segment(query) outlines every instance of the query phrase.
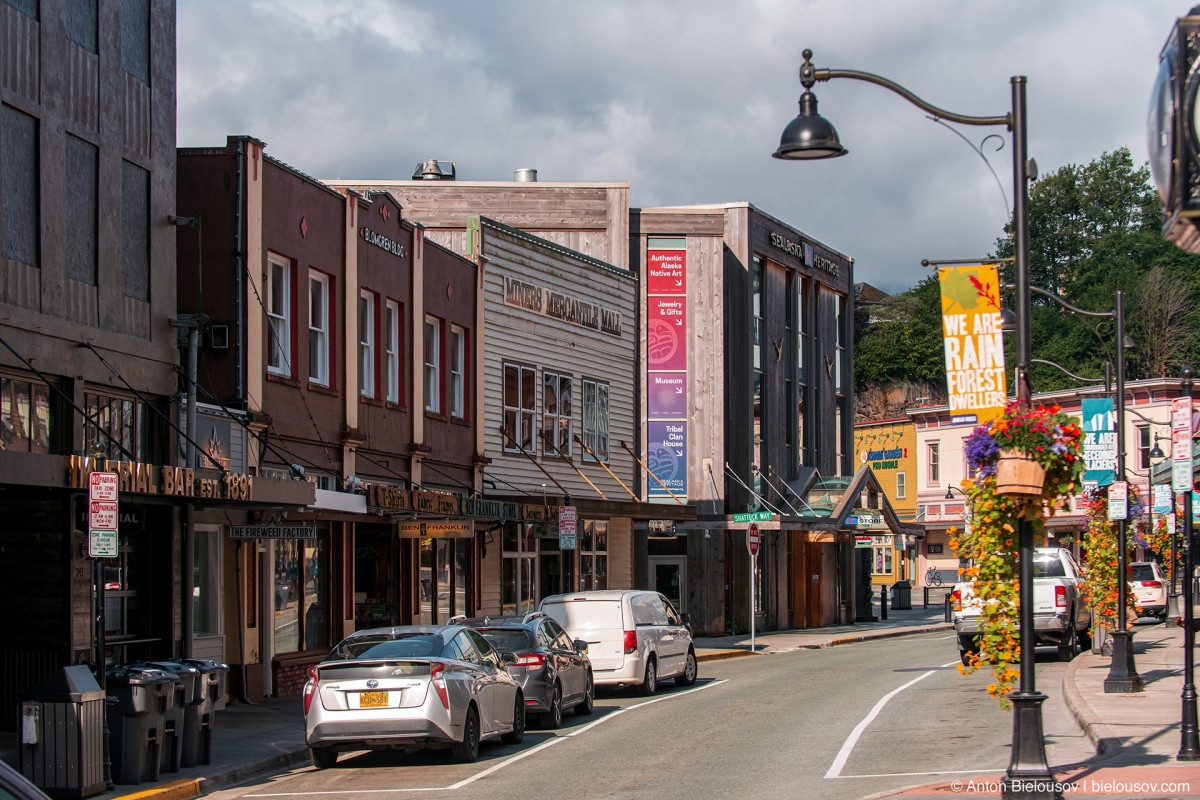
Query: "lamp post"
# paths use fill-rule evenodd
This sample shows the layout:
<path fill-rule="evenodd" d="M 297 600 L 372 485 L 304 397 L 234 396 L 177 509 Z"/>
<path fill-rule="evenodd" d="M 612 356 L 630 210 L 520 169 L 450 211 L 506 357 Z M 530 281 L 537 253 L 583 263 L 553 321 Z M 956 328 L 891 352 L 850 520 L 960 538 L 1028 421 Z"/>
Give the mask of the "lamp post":
<path fill-rule="evenodd" d="M 1183 491 L 1183 509 L 1184 513 L 1183 530 L 1184 570 L 1183 592 L 1184 652 L 1184 681 L 1181 697 L 1181 747 L 1177 754 L 1177 760 L 1200 760 L 1200 736 L 1197 717 L 1197 695 L 1194 679 L 1195 656 L 1194 597 L 1195 542 L 1192 538 L 1192 502 L 1194 459 L 1191 455 L 1192 448 L 1190 439 L 1187 444 L 1189 455 L 1187 488 Z M 1191 400 L 1193 384 L 1193 371 L 1185 366 L 1181 383 L 1181 396 Z"/>
<path fill-rule="evenodd" d="M 1028 187 L 1031 171 L 1027 156 L 1026 77 L 1011 77 L 1011 111 L 999 116 L 968 116 L 947 111 L 932 105 L 890 79 L 871 73 L 853 70 L 816 69 L 811 62 L 812 50 L 805 49 L 799 75 L 804 91 L 799 100 L 799 114 L 786 126 L 774 158 L 800 160 L 836 157 L 846 154 L 834 126 L 817 113 L 817 100 L 811 89 L 816 82 L 841 78 L 857 80 L 881 86 L 940 119 L 971 126 L 1004 127 L 1013 134 L 1013 206 L 1016 333 L 1016 377 L 1018 398 L 1027 401 L 1033 396 L 1030 378 L 1030 353 L 1029 226 Z M 1033 533 L 1031 523 L 1022 519 L 1018 524 L 1020 628 L 1020 690 L 1010 696 L 1014 711 L 1011 759 L 1002 786 L 1003 796 L 1012 798 L 1061 797 L 1046 759 L 1041 705 L 1047 696 L 1036 691 L 1035 682 L 1033 599 Z"/>

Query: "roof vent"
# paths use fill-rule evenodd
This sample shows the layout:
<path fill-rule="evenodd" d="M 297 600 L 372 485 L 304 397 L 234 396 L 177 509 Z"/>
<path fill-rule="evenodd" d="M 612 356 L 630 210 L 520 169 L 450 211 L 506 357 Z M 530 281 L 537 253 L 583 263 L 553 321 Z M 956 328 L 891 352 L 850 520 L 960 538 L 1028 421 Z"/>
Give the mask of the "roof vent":
<path fill-rule="evenodd" d="M 514 171 L 514 181 L 519 182 L 537 182 L 537 170 L 533 168 L 520 168 Z"/>
<path fill-rule="evenodd" d="M 454 180 L 456 176 L 455 162 L 451 161 L 425 160 L 417 165 L 412 176 L 412 180 Z"/>

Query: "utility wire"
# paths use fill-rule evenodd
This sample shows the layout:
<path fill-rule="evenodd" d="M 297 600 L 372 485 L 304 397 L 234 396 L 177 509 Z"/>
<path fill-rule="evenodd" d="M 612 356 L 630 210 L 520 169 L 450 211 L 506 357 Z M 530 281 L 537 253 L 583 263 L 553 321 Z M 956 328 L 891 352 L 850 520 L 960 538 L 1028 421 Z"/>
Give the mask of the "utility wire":
<path fill-rule="evenodd" d="M 726 474 L 733 478 L 739 484 L 764 505 L 774 513 L 783 516 L 781 511 L 773 506 L 761 495 L 756 492 L 741 479 L 733 470 L 727 462 L 725 465 Z"/>

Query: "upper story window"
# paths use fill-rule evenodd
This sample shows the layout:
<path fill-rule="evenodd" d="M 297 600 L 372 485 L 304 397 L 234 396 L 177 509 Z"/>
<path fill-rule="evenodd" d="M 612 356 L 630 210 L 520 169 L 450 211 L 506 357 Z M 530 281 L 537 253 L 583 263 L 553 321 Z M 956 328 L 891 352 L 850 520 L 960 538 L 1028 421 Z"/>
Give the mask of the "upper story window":
<path fill-rule="evenodd" d="M 582 379 L 582 423 L 583 431 L 582 440 L 585 447 L 583 459 L 588 460 L 596 460 L 604 462 L 609 461 L 609 384 L 593 380 Z"/>
<path fill-rule="evenodd" d="M 504 438 L 504 451 L 509 452 L 518 452 L 522 447 L 527 454 L 533 452 L 536 378 L 536 372 L 533 367 L 509 363 L 504 365 L 503 403 L 504 407 L 504 427 L 507 434 Z"/>
<path fill-rule="evenodd" d="M 555 455 L 568 456 L 572 455 L 573 381 L 571 376 L 547 371 L 543 372 L 543 423 L 542 427 L 543 451 L 545 455 Z"/>
<path fill-rule="evenodd" d="M 926 448 L 927 470 L 927 486 L 937 486 L 940 482 L 939 453 L 939 443 L 935 442 L 929 442 Z"/>
<path fill-rule="evenodd" d="M 88 416 L 84 420 L 84 449 L 88 456 L 120 460 L 132 460 L 144 463 L 156 463 L 160 461 L 162 440 L 162 416 L 146 403 L 136 398 L 113 394 L 85 391 L 84 408 Z"/>
<path fill-rule="evenodd" d="M 330 342 L 329 309 L 330 297 L 328 276 L 314 270 L 309 272 L 309 318 L 308 335 L 309 357 L 308 376 L 311 383 L 322 386 L 328 386 L 330 382 Z"/>
<path fill-rule="evenodd" d="M 267 367 L 269 374 L 291 377 L 291 281 L 292 267 L 289 261 L 270 254 L 268 261 L 266 304 L 268 323 Z"/>
<path fill-rule="evenodd" d="M 896 499 L 903 499 L 907 497 L 906 478 L 906 474 L 903 472 L 897 472 L 896 477 Z"/>
<path fill-rule="evenodd" d="M 450 330 L 449 351 L 450 403 L 451 417 L 463 420 L 466 416 L 466 347 L 467 343 L 466 330 L 456 325 L 452 325 Z"/>
<path fill-rule="evenodd" d="M 386 356 L 385 385 L 386 400 L 391 403 L 400 403 L 400 396 L 401 353 L 400 346 L 400 333 L 402 324 L 399 304 L 393 300 L 387 300 L 385 307 L 384 329 Z"/>
<path fill-rule="evenodd" d="M 22 378 L 2 376 L 0 380 L 0 450 L 41 453 L 59 453 L 59 404 L 53 401 L 51 386 Z"/>
<path fill-rule="evenodd" d="M 374 398 L 376 393 L 375 311 L 378 297 L 372 291 L 364 290 L 360 292 L 359 305 L 359 351 L 360 373 L 360 396 Z"/>
<path fill-rule="evenodd" d="M 442 376 L 442 323 L 438 318 L 431 316 L 426 316 L 424 327 L 425 338 L 424 345 L 425 411 L 440 414 L 442 410 L 441 384 Z"/>

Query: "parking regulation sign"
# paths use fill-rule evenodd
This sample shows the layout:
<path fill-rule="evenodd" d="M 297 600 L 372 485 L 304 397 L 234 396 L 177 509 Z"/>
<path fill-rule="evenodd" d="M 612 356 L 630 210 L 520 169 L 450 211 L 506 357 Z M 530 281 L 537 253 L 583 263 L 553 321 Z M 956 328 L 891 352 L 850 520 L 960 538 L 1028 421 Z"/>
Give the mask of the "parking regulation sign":
<path fill-rule="evenodd" d="M 88 556 L 94 558 L 115 558 L 118 554 L 118 475 L 114 473 L 94 472 L 89 475 L 89 523 Z"/>

